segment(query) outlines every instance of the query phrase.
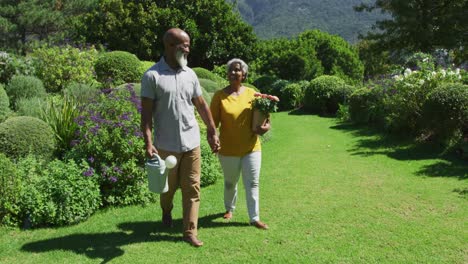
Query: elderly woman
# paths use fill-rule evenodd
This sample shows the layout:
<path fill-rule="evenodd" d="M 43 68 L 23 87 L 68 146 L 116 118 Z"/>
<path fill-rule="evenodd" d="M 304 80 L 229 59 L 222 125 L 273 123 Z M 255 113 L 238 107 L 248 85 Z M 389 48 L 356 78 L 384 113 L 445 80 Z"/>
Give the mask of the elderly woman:
<path fill-rule="evenodd" d="M 230 84 L 226 87 L 216 92 L 213 97 L 210 106 L 212 114 L 216 127 L 220 126 L 220 147 L 218 156 L 224 173 L 224 201 L 226 212 L 223 217 L 228 220 L 232 218 L 237 198 L 237 185 L 241 172 L 245 189 L 250 224 L 260 229 L 268 229 L 267 225 L 260 221 L 259 212 L 259 180 L 261 164 L 261 145 L 259 136 L 267 132 L 270 128 L 269 119 L 254 132 L 251 127 L 252 117 L 252 109 L 251 102 L 254 98 L 256 91 L 250 88 L 243 86 L 242 83 L 246 78 L 248 70 L 248 66 L 245 62 L 239 59 L 232 59 L 227 64 L 227 76 Z"/>

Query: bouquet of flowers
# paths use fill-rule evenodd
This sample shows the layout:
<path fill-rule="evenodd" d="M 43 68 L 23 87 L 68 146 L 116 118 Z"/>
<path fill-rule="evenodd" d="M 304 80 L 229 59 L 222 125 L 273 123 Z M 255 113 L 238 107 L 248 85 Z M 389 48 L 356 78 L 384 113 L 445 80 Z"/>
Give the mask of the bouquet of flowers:
<path fill-rule="evenodd" d="M 254 110 L 258 110 L 259 111 L 265 115 L 269 115 L 269 113 L 277 111 L 277 105 L 280 99 L 276 96 L 274 96 L 266 94 L 258 93 L 258 92 L 254 94 L 255 98 L 252 102 L 252 106 Z"/>
<path fill-rule="evenodd" d="M 279 101 L 279 97 L 266 94 L 258 93 L 254 93 L 255 98 L 252 102 L 253 113 L 252 122 L 252 129 L 255 133 L 257 131 L 258 127 L 263 125 L 271 112 L 277 111 L 277 105 Z"/>

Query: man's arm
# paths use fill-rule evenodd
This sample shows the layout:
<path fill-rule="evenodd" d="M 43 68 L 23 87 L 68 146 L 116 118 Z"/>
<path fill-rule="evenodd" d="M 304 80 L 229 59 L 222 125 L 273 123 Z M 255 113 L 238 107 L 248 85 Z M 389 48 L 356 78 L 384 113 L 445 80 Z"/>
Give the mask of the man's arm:
<path fill-rule="evenodd" d="M 145 152 L 147 157 L 151 157 L 155 154 L 159 154 L 156 148 L 154 147 L 153 142 L 152 132 L 153 124 L 152 119 L 153 107 L 153 103 L 154 105 L 153 99 L 145 97 L 141 97 L 142 110 L 141 111 L 141 129 L 143 134 L 145 145 L 146 152 Z"/>
<path fill-rule="evenodd" d="M 216 128 L 209 108 L 202 96 L 198 96 L 198 97 L 192 99 L 192 101 L 201 117 L 207 128 L 207 136 L 208 142 L 213 152 L 218 152 L 220 146 L 219 139 L 216 132 Z"/>

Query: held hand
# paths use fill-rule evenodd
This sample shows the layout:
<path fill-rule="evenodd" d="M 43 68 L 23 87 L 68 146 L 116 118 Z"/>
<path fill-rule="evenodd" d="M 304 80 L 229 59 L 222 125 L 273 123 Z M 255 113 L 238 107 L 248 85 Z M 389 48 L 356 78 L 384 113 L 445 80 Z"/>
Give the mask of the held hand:
<path fill-rule="evenodd" d="M 208 135 L 207 138 L 208 142 L 213 153 L 217 153 L 218 152 L 220 148 L 220 144 L 218 136 L 215 134 L 213 135 Z"/>
<path fill-rule="evenodd" d="M 269 131 L 271 127 L 270 118 L 268 117 L 263 124 L 257 127 L 257 129 L 256 134 L 261 135 L 262 135 Z"/>
<path fill-rule="evenodd" d="M 158 152 L 154 145 L 150 144 L 152 145 L 150 145 L 146 147 L 146 152 L 145 150 L 146 157 L 151 158 L 152 158 L 154 154 L 158 154 Z"/>

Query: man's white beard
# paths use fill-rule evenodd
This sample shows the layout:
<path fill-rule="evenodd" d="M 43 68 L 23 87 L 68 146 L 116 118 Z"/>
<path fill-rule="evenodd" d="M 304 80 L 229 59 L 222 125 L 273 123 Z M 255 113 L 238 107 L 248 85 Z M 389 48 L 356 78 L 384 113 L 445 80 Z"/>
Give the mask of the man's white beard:
<path fill-rule="evenodd" d="M 187 66 L 188 62 L 187 60 L 187 56 L 182 51 L 178 50 L 176 54 L 176 59 L 178 63 L 181 67 L 183 67 Z"/>

